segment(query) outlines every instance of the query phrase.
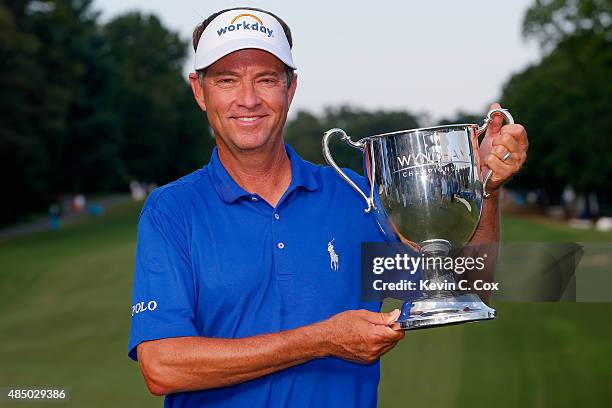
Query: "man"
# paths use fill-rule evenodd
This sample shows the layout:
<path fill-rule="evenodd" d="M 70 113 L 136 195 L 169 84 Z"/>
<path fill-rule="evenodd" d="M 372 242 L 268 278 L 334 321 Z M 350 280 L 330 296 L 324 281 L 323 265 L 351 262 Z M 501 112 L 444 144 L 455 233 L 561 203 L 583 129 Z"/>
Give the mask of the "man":
<path fill-rule="evenodd" d="M 404 334 L 394 323 L 400 312 L 379 313 L 381 303 L 365 303 L 360 300 L 359 243 L 384 240 L 372 216 L 364 213 L 361 198 L 330 169 L 305 162 L 283 141 L 282 131 L 297 84 L 291 52 L 291 33 L 284 22 L 269 12 L 247 8 L 220 11 L 207 19 L 194 32 L 197 74 L 189 75 L 196 102 L 207 115 L 217 145 L 207 166 L 152 192 L 142 211 L 139 223 L 129 356 L 137 359 L 149 390 L 156 395 L 167 395 L 165 405 L 186 407 L 335 406 L 366 407 L 376 406 L 379 377 L 379 357 L 394 347 Z M 490 200 L 488 220 L 478 236 L 491 241 L 498 232 L 495 197 Z M 499 175 L 491 186 L 496 190 L 515 170 L 488 158 L 487 162 Z M 515 151 L 519 168 L 521 150 L 513 145 L 501 152 Z M 365 188 L 365 181 L 353 174 L 355 181 Z"/>

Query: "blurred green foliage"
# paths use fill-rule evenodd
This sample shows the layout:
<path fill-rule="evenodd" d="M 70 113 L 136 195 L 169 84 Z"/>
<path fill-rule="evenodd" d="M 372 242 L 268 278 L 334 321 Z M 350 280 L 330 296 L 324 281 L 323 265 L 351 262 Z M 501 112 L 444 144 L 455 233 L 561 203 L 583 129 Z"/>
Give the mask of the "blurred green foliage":
<path fill-rule="evenodd" d="M 571 185 L 575 190 L 584 192 L 597 191 L 600 197 L 609 202 L 612 197 L 610 182 L 612 175 L 612 161 L 608 160 L 612 152 L 612 58 L 612 33 L 611 28 L 612 0 L 537 0 L 528 10 L 524 18 L 523 33 L 526 38 L 538 40 L 546 54 L 541 61 L 512 76 L 504 86 L 502 102 L 527 129 L 530 136 L 529 158 L 525 168 L 517 177 L 514 184 L 529 187 L 540 187 L 552 195 L 557 194 L 567 185 Z"/>
<path fill-rule="evenodd" d="M 0 224 L 11 222 L 30 212 L 45 209 L 58 193 L 86 193 L 125 190 L 131 178 L 162 183 L 176 178 L 202 165 L 201 158 L 207 154 L 212 145 L 205 116 L 194 106 L 189 88 L 182 74 L 182 67 L 187 51 L 187 43 L 163 26 L 157 17 L 132 13 L 118 17 L 105 24 L 100 23 L 98 14 L 92 10 L 91 0 L 56 0 L 47 2 L 25 1 L 3 1 L 0 5 L 0 158 L 5 192 L 10 192 L 0 203 Z"/>
<path fill-rule="evenodd" d="M 550 192 L 559 191 L 569 184 L 579 191 L 598 191 L 609 194 L 612 175 L 612 161 L 608 159 L 612 153 L 612 67 L 612 44 L 601 35 L 583 35 L 568 37 L 537 65 L 528 68 L 522 72 L 513 76 L 504 88 L 502 104 L 509 109 L 527 129 L 530 136 L 529 158 L 526 168 L 517 177 L 517 183 L 527 186 L 541 186 Z"/>
<path fill-rule="evenodd" d="M 603 35 L 610 41 L 611 31 L 612 0 L 535 0 L 526 13 L 523 20 L 523 35 L 527 38 L 536 39 L 542 47 L 549 48 L 554 47 L 567 38 L 572 36 L 597 35 Z"/>

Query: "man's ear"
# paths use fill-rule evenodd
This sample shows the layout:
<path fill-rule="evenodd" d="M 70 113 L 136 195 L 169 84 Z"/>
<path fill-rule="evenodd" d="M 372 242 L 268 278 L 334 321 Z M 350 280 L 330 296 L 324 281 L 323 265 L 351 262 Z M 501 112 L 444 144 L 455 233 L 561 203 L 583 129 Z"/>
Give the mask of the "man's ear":
<path fill-rule="evenodd" d="M 189 74 L 189 79 L 194 98 L 204 113 L 206 110 L 206 106 L 204 100 L 203 94 L 203 90 L 197 77 L 196 73 L 193 72 Z"/>
<path fill-rule="evenodd" d="M 298 76 L 297 73 L 294 73 L 292 82 L 288 90 L 288 106 L 292 105 L 291 104 L 296 91 L 297 85 Z"/>

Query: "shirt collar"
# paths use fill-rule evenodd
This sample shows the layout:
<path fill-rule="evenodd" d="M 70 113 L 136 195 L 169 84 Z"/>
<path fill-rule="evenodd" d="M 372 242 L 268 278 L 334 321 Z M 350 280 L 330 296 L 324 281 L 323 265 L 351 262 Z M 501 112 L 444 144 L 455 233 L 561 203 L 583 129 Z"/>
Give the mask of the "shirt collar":
<path fill-rule="evenodd" d="M 301 187 L 308 191 L 312 191 L 317 190 L 318 184 L 313 173 L 313 166 L 311 163 L 307 162 L 300 157 L 290 145 L 285 144 L 286 151 L 291 162 L 292 178 L 290 185 L 288 189 L 290 191 L 296 188 Z"/>
<path fill-rule="evenodd" d="M 207 167 L 215 189 L 220 197 L 227 203 L 232 203 L 242 197 L 251 196 L 251 194 L 238 185 L 234 179 L 229 174 L 219 159 L 217 147 L 214 147 L 211 158 Z M 301 187 L 308 191 L 313 191 L 319 186 L 314 175 L 312 165 L 302 159 L 289 145 L 285 144 L 286 151 L 291 163 L 292 179 L 287 192 L 288 193 L 297 188 Z"/>

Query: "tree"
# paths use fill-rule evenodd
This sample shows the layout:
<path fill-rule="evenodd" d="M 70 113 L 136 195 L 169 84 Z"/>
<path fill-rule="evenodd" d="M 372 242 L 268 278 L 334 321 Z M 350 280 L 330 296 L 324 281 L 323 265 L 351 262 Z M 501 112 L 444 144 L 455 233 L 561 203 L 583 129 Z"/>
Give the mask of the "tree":
<path fill-rule="evenodd" d="M 110 180 L 121 175 L 121 163 L 106 143 L 105 137 L 97 138 L 90 133 L 105 124 L 107 129 L 114 129 L 111 115 L 96 114 L 108 107 L 104 95 L 110 72 L 100 53 L 102 44 L 96 21 L 98 15 L 90 9 L 90 0 L 56 0 L 46 2 L 24 1 L 7 1 L 0 10 L 0 23 L 2 27 L 2 93 L 0 98 L 2 121 L 2 133 L 0 139 L 3 149 L 3 173 L 11 176 L 9 186 L 12 198 L 0 216 L 0 222 L 12 220 L 25 212 L 45 208 L 55 194 L 60 192 L 97 191 Z M 100 159 L 110 162 L 100 166 Z M 96 118 L 103 118 L 102 123 L 96 123 Z M 105 149 L 106 153 L 100 156 L 99 151 Z"/>
<path fill-rule="evenodd" d="M 502 101 L 525 126 L 530 136 L 529 156 L 525 168 L 517 177 L 516 184 L 531 188 L 539 187 L 548 191 L 553 197 L 558 196 L 566 184 L 581 192 L 597 191 L 603 196 L 610 196 L 609 181 L 612 177 L 612 163 L 605 158 L 612 155 L 612 82 L 612 39 L 605 21 L 610 21 L 609 1 L 573 1 L 536 1 L 525 16 L 525 36 L 539 39 L 544 47 L 554 46 L 540 62 L 511 77 L 504 87 Z"/>
<path fill-rule="evenodd" d="M 528 8 L 523 21 L 523 35 L 527 38 L 536 39 L 544 49 L 551 50 L 568 36 L 601 35 L 608 40 L 612 40 L 611 22 L 610 17 L 612 13 L 612 0 L 536 0 L 533 5 Z"/>
<path fill-rule="evenodd" d="M 46 181 L 49 159 L 41 140 L 38 136 L 47 118 L 37 116 L 36 85 L 41 80 L 41 72 L 36 63 L 35 58 L 40 46 L 38 39 L 32 34 L 22 31 L 20 22 L 13 14 L 11 9 L 2 5 L 0 9 L 0 150 L 1 181 L 6 194 L 0 202 L 0 224 L 17 219 L 23 211 L 31 211 L 37 207 L 35 203 L 41 199 L 48 199 L 49 193 Z"/>
<path fill-rule="evenodd" d="M 164 27 L 156 17 L 132 13 L 115 19 L 106 25 L 100 25 L 91 0 L 67 0 L 33 1 L 5 0 L 0 6 L 0 163 L 5 188 L 10 192 L 0 205 L 0 224 L 11 222 L 30 212 L 43 210 L 61 193 L 91 193 L 126 190 L 130 177 L 163 183 L 192 171 L 206 161 L 212 144 L 205 117 L 194 102 L 181 68 L 186 54 L 186 42 Z"/>
<path fill-rule="evenodd" d="M 166 29 L 156 16 L 131 13 L 113 19 L 103 28 L 108 44 L 108 56 L 112 63 L 115 80 L 112 87 L 112 104 L 119 117 L 124 142 L 121 155 L 131 177 L 149 181 L 166 182 L 176 178 L 202 165 L 206 160 L 212 145 L 205 117 L 197 108 L 188 85 L 182 75 L 182 65 L 186 56 L 187 44 L 177 34 Z"/>
<path fill-rule="evenodd" d="M 529 159 L 525 171 L 519 175 L 522 185 L 545 186 L 552 192 L 559 192 L 567 183 L 582 191 L 606 189 L 612 176 L 612 162 L 603 158 L 612 155 L 612 82 L 612 46 L 602 35 L 573 36 L 562 41 L 553 52 L 539 63 L 512 77 L 504 88 L 502 102 L 526 127 L 530 135 Z"/>

